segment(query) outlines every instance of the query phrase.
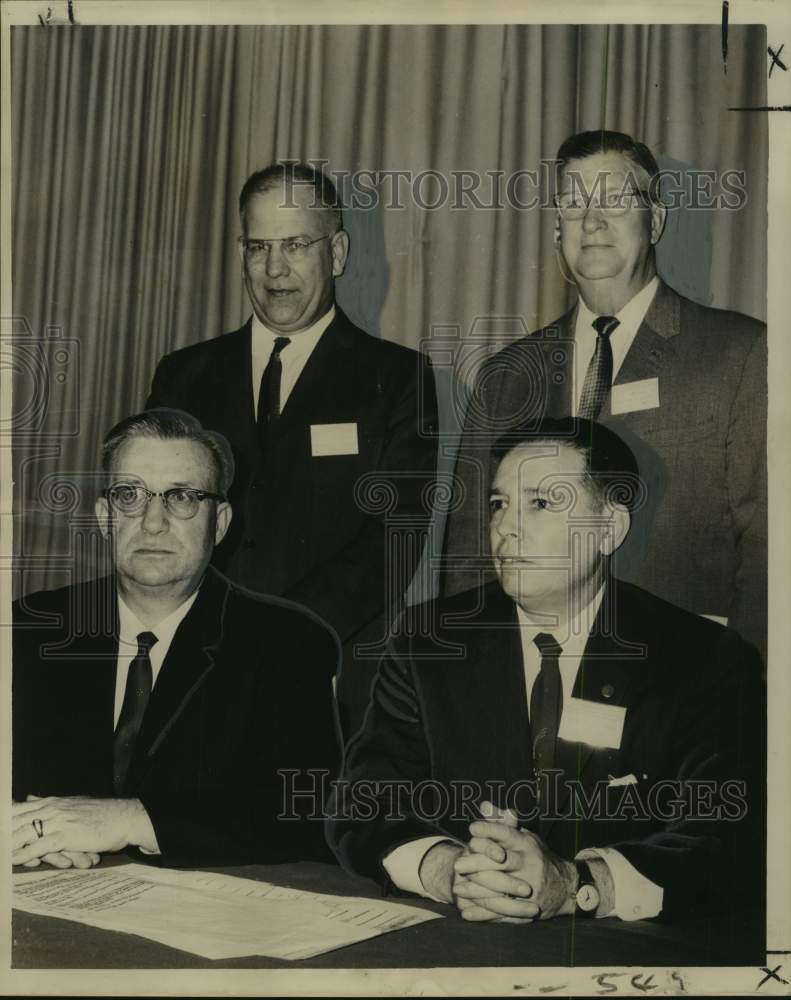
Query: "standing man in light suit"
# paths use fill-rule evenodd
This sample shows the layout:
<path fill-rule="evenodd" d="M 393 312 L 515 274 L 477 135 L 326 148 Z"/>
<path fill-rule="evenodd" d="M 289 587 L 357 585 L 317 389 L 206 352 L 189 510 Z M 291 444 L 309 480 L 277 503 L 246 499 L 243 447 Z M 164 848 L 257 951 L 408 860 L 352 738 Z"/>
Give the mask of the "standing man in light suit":
<path fill-rule="evenodd" d="M 148 406 L 174 406 L 196 415 L 206 427 L 220 431 L 230 441 L 239 472 L 231 498 L 237 516 L 215 560 L 233 580 L 258 591 L 286 596 L 313 609 L 335 628 L 346 648 L 343 691 L 356 675 L 349 662 L 353 644 L 381 639 L 385 632 L 384 611 L 398 604 L 419 561 L 420 545 L 409 539 L 393 558 L 393 539 L 386 536 L 385 513 L 376 503 L 385 494 L 392 497 L 389 511 L 404 524 L 412 515 L 425 522 L 423 491 L 434 475 L 436 456 L 436 401 L 433 376 L 423 354 L 371 336 L 353 325 L 334 302 L 334 280 L 343 274 L 349 249 L 336 188 L 324 174 L 310 166 L 277 163 L 253 174 L 241 189 L 239 254 L 253 314 L 240 330 L 169 354 L 156 369 Z M 348 695 L 363 710 L 370 672 Z"/>
<path fill-rule="evenodd" d="M 559 187 L 555 235 L 561 264 L 576 284 L 580 296 L 575 306 L 549 326 L 509 346 L 483 364 L 469 408 L 457 468 L 468 500 L 449 516 L 446 551 L 452 562 L 443 586 L 448 594 L 476 585 L 487 572 L 488 546 L 480 501 L 490 473 L 489 445 L 507 427 L 546 415 L 597 418 L 615 427 L 635 451 L 647 490 L 646 503 L 635 514 L 630 540 L 618 556 L 618 574 L 691 611 L 727 622 L 766 655 L 767 533 L 766 478 L 766 337 L 764 324 L 741 314 L 701 306 L 672 291 L 656 274 L 655 247 L 664 229 L 666 209 L 658 199 L 658 165 L 647 146 L 619 132 L 599 131 L 570 136 L 558 149 Z"/>

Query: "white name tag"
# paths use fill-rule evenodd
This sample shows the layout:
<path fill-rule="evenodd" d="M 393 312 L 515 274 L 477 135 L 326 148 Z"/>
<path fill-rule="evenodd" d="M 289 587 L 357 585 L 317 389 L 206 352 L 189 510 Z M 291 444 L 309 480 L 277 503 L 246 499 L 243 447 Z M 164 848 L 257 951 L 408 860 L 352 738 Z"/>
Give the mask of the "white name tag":
<path fill-rule="evenodd" d="M 659 408 L 659 382 L 658 377 L 611 386 L 611 411 L 613 415 L 655 408 Z"/>
<path fill-rule="evenodd" d="M 572 697 L 563 706 L 561 720 L 558 734 L 559 738 L 569 741 L 585 743 L 595 747 L 620 749 L 621 739 L 626 711 L 625 707 L 602 704 Z"/>
<path fill-rule="evenodd" d="M 327 424 L 311 425 L 311 453 L 313 457 L 321 457 L 343 455 L 355 455 L 359 453 L 357 427 L 357 423 L 338 423 L 336 424 Z"/>

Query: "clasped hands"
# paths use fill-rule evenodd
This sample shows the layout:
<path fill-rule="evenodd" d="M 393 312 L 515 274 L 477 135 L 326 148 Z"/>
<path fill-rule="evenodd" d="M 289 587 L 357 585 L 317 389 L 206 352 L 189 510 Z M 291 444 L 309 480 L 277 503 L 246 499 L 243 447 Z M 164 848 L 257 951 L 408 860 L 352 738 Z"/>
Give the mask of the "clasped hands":
<path fill-rule="evenodd" d="M 464 920 L 479 922 L 494 921 L 520 924 L 574 912 L 577 875 L 574 863 L 558 857 L 532 832 L 518 828 L 517 817 L 508 810 L 500 810 L 488 801 L 481 804 L 483 819 L 470 823 L 470 840 L 466 848 L 447 843 L 435 845 L 427 855 L 421 868 L 421 878 L 427 890 L 434 895 L 456 904 Z"/>
<path fill-rule="evenodd" d="M 92 798 L 79 796 L 41 798 L 29 795 L 25 802 L 12 802 L 12 864 L 35 868 L 43 862 L 57 868 L 89 868 L 98 863 L 102 853 L 118 851 L 133 843 L 154 852 L 158 849 L 148 815 L 139 800 L 132 799 Z"/>

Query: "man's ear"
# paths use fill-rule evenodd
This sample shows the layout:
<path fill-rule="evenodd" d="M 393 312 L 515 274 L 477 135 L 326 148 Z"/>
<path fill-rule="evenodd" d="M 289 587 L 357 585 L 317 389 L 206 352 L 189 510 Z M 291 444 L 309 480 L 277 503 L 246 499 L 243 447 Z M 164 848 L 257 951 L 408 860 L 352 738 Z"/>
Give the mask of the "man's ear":
<path fill-rule="evenodd" d="M 227 502 L 220 502 L 217 507 L 215 529 L 215 545 L 218 545 L 226 535 L 232 519 L 232 510 L 231 505 Z"/>
<path fill-rule="evenodd" d="M 111 514 L 107 500 L 103 497 L 98 497 L 95 502 L 95 513 L 99 526 L 100 532 L 105 539 L 109 537 L 111 525 Z"/>
<path fill-rule="evenodd" d="M 600 552 L 606 556 L 611 556 L 618 549 L 625 539 L 631 526 L 631 515 L 627 508 L 619 504 L 607 503 L 606 508 L 610 515 L 606 529 L 602 536 L 600 543 Z"/>
<path fill-rule="evenodd" d="M 560 217 L 556 214 L 554 226 L 553 236 L 555 245 L 559 247 L 561 240 Z"/>
<path fill-rule="evenodd" d="M 330 241 L 330 246 L 333 259 L 333 276 L 337 278 L 343 275 L 345 268 L 350 246 L 349 234 L 344 230 L 340 230 L 333 235 Z"/>
<path fill-rule="evenodd" d="M 657 202 L 652 202 L 650 210 L 651 214 L 651 244 L 655 245 L 661 237 L 666 223 L 667 215 L 667 209 L 665 205 Z"/>

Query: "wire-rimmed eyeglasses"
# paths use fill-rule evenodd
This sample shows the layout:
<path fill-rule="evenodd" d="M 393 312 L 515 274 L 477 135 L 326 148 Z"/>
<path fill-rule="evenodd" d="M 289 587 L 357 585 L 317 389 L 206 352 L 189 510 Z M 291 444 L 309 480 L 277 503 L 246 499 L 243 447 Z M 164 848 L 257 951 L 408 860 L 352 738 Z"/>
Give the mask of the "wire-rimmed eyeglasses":
<path fill-rule="evenodd" d="M 274 244 L 281 244 L 283 256 L 291 263 L 305 259 L 311 246 L 330 238 L 336 234 L 332 233 L 310 241 L 304 237 L 290 237 L 279 239 L 255 239 L 242 236 L 238 237 L 238 241 L 243 247 L 246 260 L 252 264 L 262 263 L 268 259 Z"/>

